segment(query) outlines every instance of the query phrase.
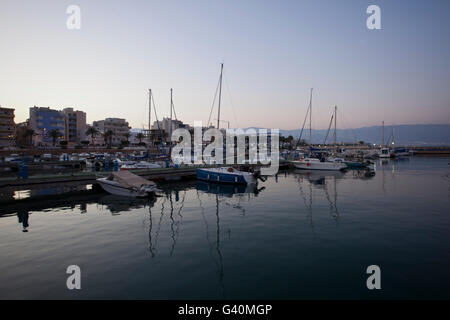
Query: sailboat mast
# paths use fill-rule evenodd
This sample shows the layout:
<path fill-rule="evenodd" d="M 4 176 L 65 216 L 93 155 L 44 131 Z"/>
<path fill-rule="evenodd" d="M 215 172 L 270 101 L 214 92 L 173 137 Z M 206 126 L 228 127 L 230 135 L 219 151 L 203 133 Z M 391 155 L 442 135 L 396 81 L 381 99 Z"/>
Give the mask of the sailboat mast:
<path fill-rule="evenodd" d="M 151 144 L 151 95 L 152 97 L 151 89 L 149 89 L 149 109 L 148 126 L 148 131 L 149 147 Z"/>
<path fill-rule="evenodd" d="M 309 128 L 310 126 L 310 145 L 312 145 L 312 96 L 313 88 L 311 88 L 310 95 L 310 104 L 309 106 L 310 112 L 309 116 L 310 116 L 309 122 L 310 122 Z"/>
<path fill-rule="evenodd" d="M 222 85 L 223 67 L 223 63 L 221 63 L 221 70 L 219 82 L 220 83 L 219 90 L 218 110 L 217 127 L 217 129 L 219 129 L 220 123 L 220 118 L 221 100 Z"/>
<path fill-rule="evenodd" d="M 173 101 L 173 90 L 171 87 L 170 92 L 170 116 L 169 133 L 169 141 L 171 141 L 172 131 L 172 117 Z"/>
<path fill-rule="evenodd" d="M 337 128 L 337 106 L 335 106 L 335 110 L 334 125 L 334 145 L 337 146 L 337 130 L 336 132 Z"/>
<path fill-rule="evenodd" d="M 384 140 L 385 142 L 384 137 L 384 121 L 382 121 L 382 142 L 381 146 L 384 147 Z"/>
<path fill-rule="evenodd" d="M 392 127 L 392 144 L 394 148 L 395 146 L 394 131 L 394 127 Z"/>

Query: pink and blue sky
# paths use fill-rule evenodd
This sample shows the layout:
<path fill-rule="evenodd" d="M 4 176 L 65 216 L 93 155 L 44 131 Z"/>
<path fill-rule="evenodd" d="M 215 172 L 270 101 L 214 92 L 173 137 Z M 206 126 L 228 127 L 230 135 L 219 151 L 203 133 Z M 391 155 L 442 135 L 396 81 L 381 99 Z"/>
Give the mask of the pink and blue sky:
<path fill-rule="evenodd" d="M 301 127 L 308 103 L 309 88 L 314 87 L 313 125 L 315 129 L 327 128 L 334 105 L 338 105 L 344 128 L 378 125 L 383 120 L 391 124 L 450 123 L 450 22 L 448 18 L 450 2 L 444 0 L 428 1 L 358 1 L 313 0 L 297 1 L 231 0 L 227 1 L 203 0 L 93 1 L 87 0 L 49 1 L 0 0 L 0 105 L 16 109 L 16 123 L 27 119 L 30 106 L 72 107 L 85 111 L 89 122 L 107 117 L 125 117 L 135 129 L 147 124 L 147 90 L 152 87 L 160 118 L 169 114 L 169 89 L 174 88 L 174 100 L 178 118 L 191 124 L 196 120 L 207 121 L 218 78 L 221 62 L 225 62 L 225 76 L 222 119 L 230 121 L 232 127 L 247 127 L 251 126 L 290 129 Z M 367 30 L 367 7 L 372 4 L 380 5 L 382 30 Z M 81 30 L 68 30 L 66 8 L 73 3 L 81 8 Z"/>

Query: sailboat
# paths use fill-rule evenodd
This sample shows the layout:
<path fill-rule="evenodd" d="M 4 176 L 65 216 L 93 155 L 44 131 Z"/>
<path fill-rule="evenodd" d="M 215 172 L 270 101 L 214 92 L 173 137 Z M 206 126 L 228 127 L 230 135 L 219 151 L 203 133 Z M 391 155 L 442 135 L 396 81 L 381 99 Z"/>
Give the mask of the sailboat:
<path fill-rule="evenodd" d="M 379 157 L 380 158 L 389 158 L 391 157 L 390 150 L 388 147 L 385 147 L 384 134 L 384 120 L 382 123 L 382 146 L 380 150 Z"/>
<path fill-rule="evenodd" d="M 231 167 L 221 167 L 219 168 L 197 168 L 196 171 L 197 179 L 210 182 L 222 183 L 241 184 L 253 184 L 257 182 L 257 173 L 253 173 L 241 171 Z M 220 118 L 221 96 L 222 89 L 223 69 L 223 62 L 221 65 L 221 70 L 219 80 L 219 89 L 218 110 L 217 125 L 217 129 L 220 129 Z"/>
<path fill-rule="evenodd" d="M 306 157 L 307 158 L 302 158 L 298 160 L 291 161 L 295 168 L 305 170 L 325 170 L 338 171 L 345 170 L 348 166 L 340 159 L 335 159 L 332 161 L 327 160 L 323 158 L 321 159 Z M 310 101 L 307 113 L 309 112 L 310 125 L 310 144 L 312 145 L 311 115 L 312 113 L 312 95 L 313 89 L 311 89 L 310 94 Z"/>

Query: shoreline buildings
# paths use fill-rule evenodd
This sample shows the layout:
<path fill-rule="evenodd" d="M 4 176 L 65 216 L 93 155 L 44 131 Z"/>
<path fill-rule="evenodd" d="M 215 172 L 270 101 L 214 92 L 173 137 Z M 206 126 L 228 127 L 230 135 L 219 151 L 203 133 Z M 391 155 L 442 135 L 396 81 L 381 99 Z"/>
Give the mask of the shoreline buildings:
<path fill-rule="evenodd" d="M 73 108 L 66 108 L 62 111 L 66 116 L 66 121 L 65 136 L 67 140 L 69 145 L 74 144 L 80 143 L 86 139 L 86 113 L 81 111 L 74 111 Z"/>
<path fill-rule="evenodd" d="M 46 145 L 51 144 L 53 140 L 49 133 L 53 130 L 59 131 L 60 135 L 57 139 L 58 142 L 65 140 L 71 145 L 79 143 L 84 139 L 86 128 L 86 113 L 79 111 L 74 111 L 73 108 L 67 108 L 61 111 L 48 108 L 50 107 L 37 107 L 35 106 L 30 108 L 30 114 L 29 123 L 30 129 L 34 130 L 33 143 L 35 145 Z"/>
<path fill-rule="evenodd" d="M 0 106 L 0 146 L 10 146 L 14 137 L 15 125 L 14 120 L 15 116 L 14 113 L 15 109 L 11 108 L 4 108 Z"/>
<path fill-rule="evenodd" d="M 111 138 L 111 145 L 116 146 L 120 145 L 124 141 L 130 140 L 128 139 L 130 138 L 126 136 L 130 134 L 131 128 L 126 120 L 121 118 L 106 118 L 106 119 L 93 122 L 92 126 L 98 131 L 100 135 L 105 133 L 110 130 L 114 133 Z M 95 139 L 97 143 L 99 142 L 104 143 L 103 138 L 97 138 Z"/>

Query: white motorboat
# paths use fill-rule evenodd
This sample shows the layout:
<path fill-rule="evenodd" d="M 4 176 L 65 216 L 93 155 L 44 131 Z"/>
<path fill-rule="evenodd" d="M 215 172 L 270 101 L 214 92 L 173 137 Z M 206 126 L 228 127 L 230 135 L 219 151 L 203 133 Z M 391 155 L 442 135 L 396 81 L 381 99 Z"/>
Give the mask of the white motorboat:
<path fill-rule="evenodd" d="M 322 161 L 320 159 L 312 158 L 306 158 L 296 161 L 292 161 L 293 165 L 298 169 L 309 170 L 324 170 L 339 171 L 347 169 L 347 165 L 341 161 L 330 161 L 326 160 Z"/>
<path fill-rule="evenodd" d="M 152 181 L 147 180 L 128 171 L 122 171 L 118 172 L 114 172 L 107 177 L 103 178 L 99 178 L 96 180 L 104 190 L 112 194 L 121 196 L 136 197 L 146 197 L 153 196 L 160 191 L 156 186 L 156 184 Z"/>
<path fill-rule="evenodd" d="M 389 148 L 382 148 L 380 149 L 379 158 L 389 158 L 391 157 L 390 150 Z"/>
<path fill-rule="evenodd" d="M 162 168 L 162 166 L 161 165 L 157 163 L 153 163 L 145 161 L 140 161 L 140 162 L 124 164 L 120 167 L 120 171 L 127 170 L 145 169 L 149 169 Z"/>

